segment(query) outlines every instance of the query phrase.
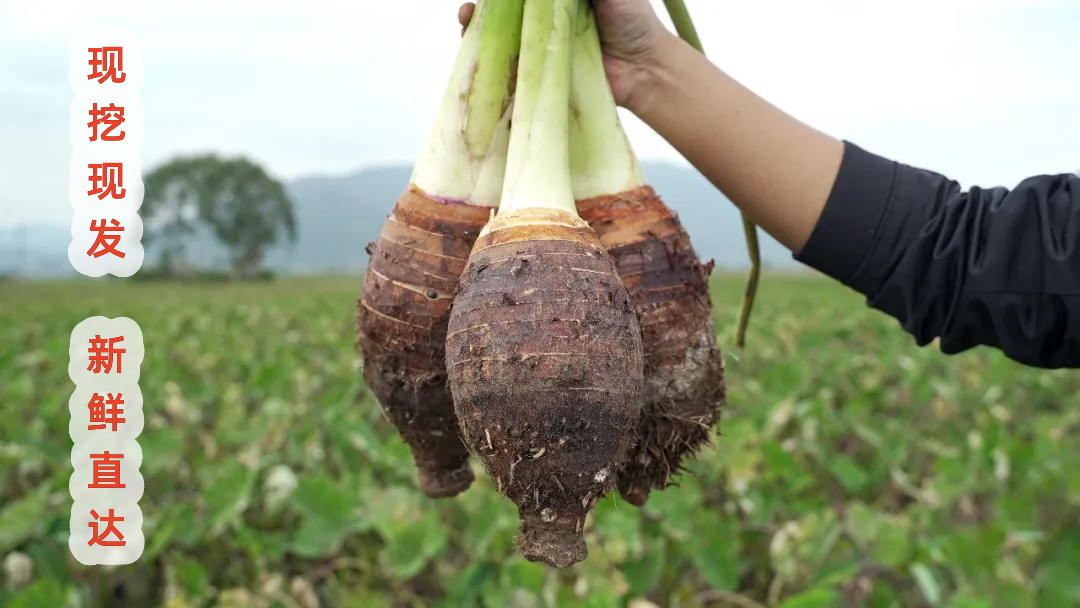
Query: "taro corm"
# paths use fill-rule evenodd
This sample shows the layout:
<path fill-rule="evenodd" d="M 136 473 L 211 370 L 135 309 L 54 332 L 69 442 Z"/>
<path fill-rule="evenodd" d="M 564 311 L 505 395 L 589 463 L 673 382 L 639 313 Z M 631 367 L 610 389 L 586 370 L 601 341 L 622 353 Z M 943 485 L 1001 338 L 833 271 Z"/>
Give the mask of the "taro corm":
<path fill-rule="evenodd" d="M 498 214 L 485 226 L 470 255 L 451 314 L 446 348 L 448 377 L 466 443 L 483 461 L 498 490 L 516 503 L 522 523 L 517 545 L 525 558 L 561 568 L 583 560 L 588 555 L 583 533 L 587 512 L 613 487 L 617 473 L 629 454 L 641 406 L 643 378 L 641 331 L 632 305 L 612 259 L 592 229 L 577 215 L 569 169 L 569 101 L 574 30 L 579 0 L 528 0 L 525 4 L 521 49 L 505 179 Z"/>
<path fill-rule="evenodd" d="M 475 240 L 497 206 L 502 191 L 523 10 L 522 1 L 479 0 L 472 25 L 464 35 L 435 124 L 404 193 L 398 199 L 376 242 L 368 247 L 370 259 L 357 314 L 358 344 L 364 359 L 364 379 L 412 452 L 422 490 L 431 497 L 451 497 L 468 488 L 473 478 L 446 382 L 445 359 L 446 329 L 459 278 Z"/>
<path fill-rule="evenodd" d="M 645 360 L 643 410 L 637 429 L 638 441 L 616 483 L 623 498 L 636 506 L 644 505 L 651 489 L 663 489 L 691 455 L 708 442 L 725 396 L 723 359 L 717 345 L 708 284 L 709 269 L 702 266 L 681 223 L 648 184 L 618 118 L 616 105 L 605 76 L 596 23 L 586 3 L 582 3 L 587 14 L 579 19 L 575 41 L 573 75 L 570 103 L 570 156 L 572 181 L 579 215 L 590 224 L 613 259 L 641 322 Z"/>

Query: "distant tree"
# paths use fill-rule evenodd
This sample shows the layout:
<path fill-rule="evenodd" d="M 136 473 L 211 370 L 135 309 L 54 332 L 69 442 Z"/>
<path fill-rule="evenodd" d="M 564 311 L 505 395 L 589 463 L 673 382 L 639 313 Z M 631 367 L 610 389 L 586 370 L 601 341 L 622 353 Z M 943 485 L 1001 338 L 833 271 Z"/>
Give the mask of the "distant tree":
<path fill-rule="evenodd" d="M 260 268 L 266 248 L 285 237 L 295 242 L 296 228 L 293 206 L 281 183 L 268 175 L 259 165 L 244 158 L 223 159 L 213 154 L 198 157 L 178 158 L 157 169 L 146 178 L 145 216 L 155 231 L 155 235 L 167 239 L 163 252 L 163 262 L 171 263 L 183 257 L 183 237 L 193 231 L 197 222 L 205 224 L 230 251 L 230 261 L 234 276 L 242 278 L 255 275 Z"/>
<path fill-rule="evenodd" d="M 155 169 L 144 178 L 145 194 L 140 212 L 144 221 L 144 231 L 143 242 L 145 246 L 157 245 L 161 252 L 159 266 L 165 273 L 176 273 L 184 264 L 186 240 L 195 229 L 198 221 L 200 188 L 205 182 L 205 177 L 213 164 L 209 157 L 181 157 L 168 162 Z"/>

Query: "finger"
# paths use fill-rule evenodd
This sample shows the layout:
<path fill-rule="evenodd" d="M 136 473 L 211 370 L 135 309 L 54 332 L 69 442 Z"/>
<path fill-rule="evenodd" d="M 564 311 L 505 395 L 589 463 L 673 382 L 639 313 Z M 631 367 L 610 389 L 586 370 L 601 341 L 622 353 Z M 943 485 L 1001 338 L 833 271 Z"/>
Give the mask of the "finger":
<path fill-rule="evenodd" d="M 458 18 L 459 22 L 463 29 L 463 32 L 471 20 L 475 8 L 475 4 L 471 2 L 466 2 L 459 7 Z"/>

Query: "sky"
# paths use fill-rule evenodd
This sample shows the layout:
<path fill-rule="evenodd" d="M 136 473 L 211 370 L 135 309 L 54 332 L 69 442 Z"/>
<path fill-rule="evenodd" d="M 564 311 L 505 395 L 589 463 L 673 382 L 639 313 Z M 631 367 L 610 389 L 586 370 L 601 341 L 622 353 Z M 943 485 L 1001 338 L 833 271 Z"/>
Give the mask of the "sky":
<path fill-rule="evenodd" d="M 176 155 L 211 151 L 251 157 L 280 179 L 347 174 L 366 167 L 413 162 L 426 139 L 451 68 L 458 43 L 457 0 L 304 0 L 114 0 L 106 4 L 75 0 L 9 0 L 0 4 L 0 227 L 42 223 L 70 224 L 74 212 L 68 200 L 69 110 L 75 94 L 68 85 L 68 47 L 73 35 L 83 28 L 126 27 L 140 37 L 146 81 L 140 94 L 145 116 L 141 161 L 146 171 Z M 1080 170 L 1080 0 L 686 0 L 710 59 L 749 88 L 805 122 L 881 155 L 948 175 L 966 186 L 1012 186 L 1027 176 Z M 686 164 L 678 153 L 633 116 L 623 113 L 627 130 L 640 158 Z M 669 26 L 661 0 L 652 4 Z"/>

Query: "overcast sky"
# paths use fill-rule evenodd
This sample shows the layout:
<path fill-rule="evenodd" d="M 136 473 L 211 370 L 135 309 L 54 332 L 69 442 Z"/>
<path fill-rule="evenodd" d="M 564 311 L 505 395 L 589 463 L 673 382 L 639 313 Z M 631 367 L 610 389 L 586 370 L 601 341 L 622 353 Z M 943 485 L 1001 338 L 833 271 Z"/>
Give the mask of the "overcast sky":
<path fill-rule="evenodd" d="M 95 27 L 127 27 L 141 38 L 145 70 L 143 168 L 151 168 L 174 154 L 208 151 L 251 156 L 279 178 L 346 173 L 374 165 L 412 162 L 424 142 L 452 65 L 459 34 L 455 19 L 458 0 L 260 0 L 116 0 L 106 3 L 69 0 L 7 0 L 0 7 L 0 226 L 45 222 L 69 225 L 74 212 L 67 199 L 69 159 L 68 111 L 74 95 L 68 84 L 68 45 L 75 31 Z M 883 155 L 950 175 L 966 186 L 1011 186 L 1028 175 L 1080 169 L 1080 0 L 687 0 L 710 58 L 753 90 L 810 124 Z M 646 160 L 686 161 L 641 123 L 629 116 L 626 123 L 637 152 Z"/>

